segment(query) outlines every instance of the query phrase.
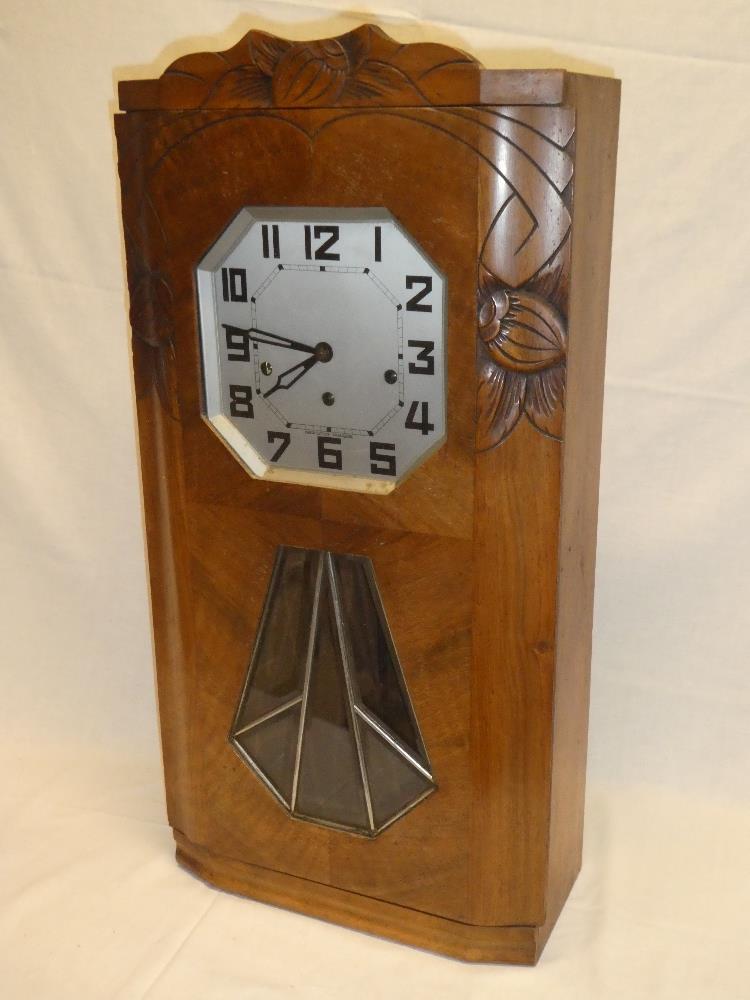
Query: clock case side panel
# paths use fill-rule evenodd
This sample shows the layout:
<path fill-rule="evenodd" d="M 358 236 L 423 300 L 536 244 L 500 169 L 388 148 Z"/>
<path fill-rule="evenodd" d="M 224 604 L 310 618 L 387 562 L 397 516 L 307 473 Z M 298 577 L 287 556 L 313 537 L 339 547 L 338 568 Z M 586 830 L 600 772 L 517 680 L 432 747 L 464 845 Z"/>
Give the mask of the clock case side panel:
<path fill-rule="evenodd" d="M 503 106 L 490 109 L 503 123 L 495 126 L 499 139 L 484 131 L 486 160 L 494 162 L 500 181 L 480 163 L 478 388 L 475 523 L 474 667 L 472 685 L 473 840 L 472 909 L 474 922 L 483 925 L 523 924 L 535 927 L 538 956 L 580 868 L 583 816 L 603 375 L 619 82 L 580 75 L 570 79 L 562 104 L 523 109 Z M 517 122 L 538 127 L 537 145 L 513 152 Z M 519 344 L 522 321 L 538 325 L 539 338 L 527 324 L 526 353 Z M 545 356 L 549 364 L 532 367 L 532 358 Z M 524 207 L 513 215 L 514 193 Z M 539 239 L 538 253 L 531 251 L 534 233 Z M 530 238 L 526 212 L 533 217 Z M 524 252 L 538 259 L 523 263 Z"/>
<path fill-rule="evenodd" d="M 558 579 L 548 873 L 545 923 L 541 931 L 541 945 L 550 933 L 580 870 L 582 853 L 598 505 L 607 322 L 620 96 L 620 80 L 566 73 L 566 103 L 576 108 L 576 141 L 569 310 L 569 342 L 567 368 Z"/>
<path fill-rule="evenodd" d="M 560 509 L 561 443 L 570 260 L 570 199 L 575 137 L 575 112 L 571 107 L 541 104 L 534 106 L 488 106 L 476 110 L 482 143 L 479 163 L 477 255 L 476 425 L 474 532 L 475 560 L 471 724 L 473 783 L 472 913 L 475 924 L 541 927 L 545 920 L 555 658 L 554 652 Z"/>
<path fill-rule="evenodd" d="M 480 925 L 533 925 L 538 957 L 581 867 L 600 443 L 619 88 L 619 81 L 566 74 L 565 100 L 558 108 L 532 110 L 542 128 L 546 113 L 566 126 L 557 146 L 571 158 L 570 184 L 559 174 L 558 235 L 565 259 L 554 282 L 514 272 L 514 239 L 522 240 L 522 228 L 511 221 L 493 250 L 484 229 L 502 216 L 506 196 L 492 175 L 480 183 L 479 284 L 480 319 L 478 433 L 475 485 L 475 592 L 472 736 L 474 775 L 473 920 Z M 503 370 L 504 392 L 488 393 L 488 328 L 481 310 L 488 290 L 497 306 L 506 290 L 547 320 L 546 337 L 557 321 L 563 378 L 556 425 L 529 409 L 530 385 L 518 368 Z M 496 139 L 487 156 L 512 175 L 513 165 Z M 552 228 L 554 212 L 537 211 L 539 229 Z M 553 160 L 536 164 L 553 180 L 556 151 L 548 151 Z M 518 109 L 502 107 L 497 113 L 523 119 Z M 547 192 L 535 207 L 543 209 L 556 194 Z M 492 280 L 483 286 L 483 265 L 489 265 Z M 493 343 L 512 353 L 512 339 Z M 499 398 L 506 404 L 491 410 Z M 533 196 L 525 204 L 534 211 Z"/>
<path fill-rule="evenodd" d="M 190 828 L 191 787 L 185 714 L 192 643 L 189 613 L 189 560 L 187 556 L 181 433 L 173 358 L 171 288 L 158 266 L 158 247 L 162 238 L 145 191 L 149 146 L 149 128 L 156 116 L 137 112 L 114 116 L 130 311 L 139 454 L 150 590 L 156 681 L 168 818 L 174 829 Z"/>

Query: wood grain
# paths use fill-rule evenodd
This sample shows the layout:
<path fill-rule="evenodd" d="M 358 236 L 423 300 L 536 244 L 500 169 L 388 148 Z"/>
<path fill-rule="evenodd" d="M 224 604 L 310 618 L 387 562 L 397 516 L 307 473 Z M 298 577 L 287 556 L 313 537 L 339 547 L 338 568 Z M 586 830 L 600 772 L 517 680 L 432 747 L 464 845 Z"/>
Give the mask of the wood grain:
<path fill-rule="evenodd" d="M 569 307 L 570 346 L 567 368 L 566 408 L 562 468 L 554 707 L 550 809 L 547 913 L 557 916 L 580 869 L 582 850 L 598 501 L 605 356 L 620 89 L 620 81 L 569 74 L 566 83 L 566 101 L 576 108 L 578 130 L 572 237 L 572 256 Z"/>
<path fill-rule="evenodd" d="M 525 926 L 485 927 L 454 921 L 338 889 L 328 885 L 253 866 L 238 860 L 220 857 L 194 844 L 175 830 L 177 860 L 184 867 L 213 886 L 298 912 L 373 934 L 381 935 L 402 943 L 431 950 L 451 957 L 474 962 L 499 962 L 524 965 L 536 965 L 548 929 Z"/>
<path fill-rule="evenodd" d="M 163 748 L 170 815 L 182 864 L 219 886 L 462 958 L 534 962 L 553 925 L 580 864 L 598 465 L 617 103 L 615 83 L 560 73 L 484 72 L 464 54 L 434 46 L 400 46 L 368 26 L 339 39 L 299 44 L 251 33 L 226 54 L 185 56 L 157 81 L 122 84 L 124 114 L 116 116 Z M 262 481 L 249 477 L 203 419 L 193 267 L 244 205 L 383 206 L 394 214 L 447 278 L 448 430 L 446 444 L 389 496 L 371 496 Z M 439 790 L 372 841 L 291 819 L 231 749 L 228 739 L 277 545 L 339 550 L 371 558 Z M 387 66 L 373 84 L 373 62 Z"/>

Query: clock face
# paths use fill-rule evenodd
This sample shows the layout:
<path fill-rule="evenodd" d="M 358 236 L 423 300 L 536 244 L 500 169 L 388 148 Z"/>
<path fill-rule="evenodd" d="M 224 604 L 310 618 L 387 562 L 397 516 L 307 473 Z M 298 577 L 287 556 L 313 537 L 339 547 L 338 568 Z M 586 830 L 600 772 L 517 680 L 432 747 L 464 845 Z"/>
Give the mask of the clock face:
<path fill-rule="evenodd" d="M 444 278 L 389 212 L 379 209 L 245 208 L 237 215 L 196 268 L 202 342 L 205 419 L 253 475 L 263 478 L 379 493 L 387 493 L 445 440 Z"/>

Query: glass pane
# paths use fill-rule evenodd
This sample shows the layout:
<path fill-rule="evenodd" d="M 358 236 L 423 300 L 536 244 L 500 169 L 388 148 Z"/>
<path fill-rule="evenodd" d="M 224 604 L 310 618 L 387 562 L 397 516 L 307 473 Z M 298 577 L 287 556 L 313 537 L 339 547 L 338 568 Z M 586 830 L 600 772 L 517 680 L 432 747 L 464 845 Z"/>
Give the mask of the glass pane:
<path fill-rule="evenodd" d="M 240 729 L 273 710 L 301 695 L 302 691 L 317 568 L 320 555 L 317 551 L 280 546 L 261 624 L 257 646 L 250 669 L 251 676 L 235 728 Z"/>
<path fill-rule="evenodd" d="M 429 765 L 412 713 L 410 704 L 396 656 L 384 626 L 384 615 L 373 577 L 372 584 L 368 572 L 368 561 L 363 557 L 336 555 L 334 559 L 339 581 L 343 615 L 351 647 L 352 669 L 358 687 L 362 705 L 404 743 L 427 769 Z"/>
<path fill-rule="evenodd" d="M 254 762 L 277 791 L 288 807 L 291 799 L 300 717 L 300 703 L 247 730 L 237 736 L 235 740 Z"/>
<path fill-rule="evenodd" d="M 295 816 L 372 835 L 436 786 L 408 758 L 409 754 L 431 771 L 387 624 L 369 560 L 360 556 L 336 555 L 321 551 L 280 547 L 271 581 L 246 687 L 232 735 L 235 744 Z"/>
<path fill-rule="evenodd" d="M 336 626 L 333 602 L 327 572 L 323 577 L 304 726 L 301 759 L 295 812 L 316 819 L 370 832 L 362 779 Z"/>
<path fill-rule="evenodd" d="M 359 718 L 357 722 L 362 743 L 374 820 L 377 830 L 426 792 L 434 788 L 433 784 L 420 773 L 399 753 L 395 750 L 372 728 Z"/>

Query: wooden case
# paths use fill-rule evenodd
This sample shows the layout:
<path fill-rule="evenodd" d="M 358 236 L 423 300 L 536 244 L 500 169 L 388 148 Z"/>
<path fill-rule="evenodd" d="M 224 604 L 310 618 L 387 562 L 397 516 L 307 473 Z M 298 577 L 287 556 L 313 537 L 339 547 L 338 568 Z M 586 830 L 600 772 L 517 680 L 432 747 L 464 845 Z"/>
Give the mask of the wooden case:
<path fill-rule="evenodd" d="M 216 886 L 457 957 L 474 960 L 534 963 L 580 870 L 603 375 L 619 91 L 618 81 L 557 71 L 487 71 L 463 53 L 437 45 L 399 45 L 370 25 L 335 39 L 297 44 L 252 31 L 226 53 L 186 55 L 156 80 L 122 82 L 116 118 L 162 739 L 169 817 L 180 863 Z M 203 421 L 194 267 L 243 205 L 383 206 L 402 222 L 448 279 L 448 434 L 446 444 L 390 495 L 373 496 L 252 479 Z M 278 545 L 332 549 L 371 557 L 439 789 L 378 836 L 369 840 L 291 819 L 229 746 L 228 735 Z"/>

